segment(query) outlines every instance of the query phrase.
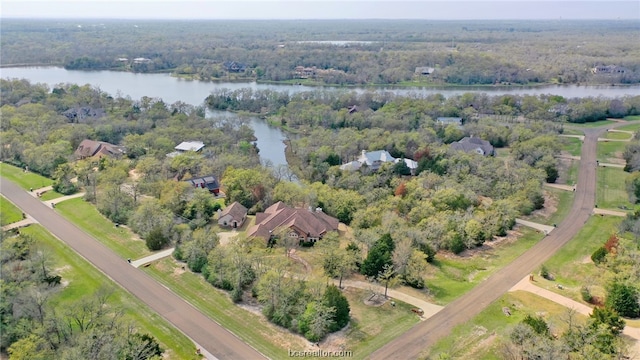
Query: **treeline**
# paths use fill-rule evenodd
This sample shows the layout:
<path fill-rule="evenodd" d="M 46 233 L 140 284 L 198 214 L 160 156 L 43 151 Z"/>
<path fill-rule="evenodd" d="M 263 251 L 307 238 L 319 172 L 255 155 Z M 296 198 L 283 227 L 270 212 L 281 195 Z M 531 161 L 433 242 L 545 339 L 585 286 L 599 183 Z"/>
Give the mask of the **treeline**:
<path fill-rule="evenodd" d="M 515 22 L 507 21 L 385 21 L 381 20 L 343 21 L 138 21 L 134 20 L 90 21 L 6 20 L 1 24 L 2 34 L 0 53 L 5 64 L 40 63 L 65 66 L 70 69 L 119 69 L 138 72 L 173 71 L 177 74 L 205 80 L 245 78 L 269 81 L 302 81 L 294 69 L 298 66 L 318 69 L 310 78 L 316 83 L 337 84 L 394 84 L 417 80 L 422 83 L 472 85 L 481 84 L 589 83 L 639 83 L 640 75 L 636 52 L 631 50 L 640 30 L 633 21 L 600 22 L 596 21 L 568 21 L 560 23 L 548 21 Z M 226 68 L 224 62 L 235 61 L 247 67 L 240 75 Z M 594 66 L 611 66 L 625 71 L 591 73 Z M 435 69 L 428 77 L 416 74 L 416 67 L 429 67 Z M 590 36 L 592 28 L 598 28 L 602 36 Z M 136 63 L 135 58 L 148 59 Z"/>
<path fill-rule="evenodd" d="M 133 325 L 123 320 L 121 310 L 108 303 L 110 292 L 105 288 L 63 307 L 56 303 L 56 293 L 60 291 L 62 278 L 51 269 L 52 255 L 42 248 L 34 238 L 24 234 L 13 234 L 2 232 L 0 242 L 2 285 L 0 289 L 0 327 L 2 334 L 0 338 L 0 351 L 7 353 L 11 359 L 154 359 L 161 358 L 163 351 L 154 337 L 137 331 Z"/>
<path fill-rule="evenodd" d="M 320 90 L 295 93 L 278 92 L 271 90 L 253 90 L 249 88 L 235 90 L 223 89 L 214 91 L 205 100 L 207 106 L 214 110 L 247 111 L 268 116 L 270 121 L 293 129 L 321 127 L 328 128 L 353 128 L 360 130 L 375 127 L 391 130 L 415 130 L 429 121 L 434 121 L 439 117 L 461 117 L 465 123 L 488 116 L 495 116 L 506 122 L 516 122 L 520 116 L 530 120 L 545 120 L 560 123 L 567 122 L 582 123 L 640 114 L 640 96 L 628 96 L 614 99 L 602 97 L 566 98 L 556 95 L 509 95 L 491 96 L 484 93 L 468 93 L 447 98 L 440 94 L 421 96 L 415 94 L 399 95 L 387 92 L 324 91 Z"/>

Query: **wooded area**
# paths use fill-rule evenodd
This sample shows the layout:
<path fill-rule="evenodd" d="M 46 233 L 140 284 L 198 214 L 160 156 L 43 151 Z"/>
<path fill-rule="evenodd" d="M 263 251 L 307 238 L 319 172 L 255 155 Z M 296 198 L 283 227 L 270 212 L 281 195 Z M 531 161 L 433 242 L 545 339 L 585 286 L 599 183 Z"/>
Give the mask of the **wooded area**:
<path fill-rule="evenodd" d="M 636 21 L 441 21 L 393 20 L 234 21 L 63 20 L 5 20 L 1 23 L 0 55 L 3 65 L 53 65 L 86 70 L 109 69 L 138 72 L 172 72 L 177 76 L 205 80 L 235 80 L 284 81 L 340 85 L 367 84 L 430 85 L 446 84 L 465 85 L 513 84 L 528 85 L 555 83 L 578 84 L 634 84 L 640 82 L 640 51 L 636 45 L 640 30 Z"/>

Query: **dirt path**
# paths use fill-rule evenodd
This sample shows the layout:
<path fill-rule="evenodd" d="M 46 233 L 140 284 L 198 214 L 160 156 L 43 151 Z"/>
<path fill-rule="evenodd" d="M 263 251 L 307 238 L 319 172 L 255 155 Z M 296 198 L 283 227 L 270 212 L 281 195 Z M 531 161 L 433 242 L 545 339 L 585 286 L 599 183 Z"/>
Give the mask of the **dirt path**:
<path fill-rule="evenodd" d="M 555 228 L 554 226 L 547 225 L 521 219 L 517 219 L 515 220 L 516 224 L 517 224 L 525 226 L 541 231 L 545 234 L 548 234 L 552 232 Z"/>
<path fill-rule="evenodd" d="M 422 320 L 429 318 L 438 312 L 443 309 L 443 307 L 409 295 L 393 289 L 387 289 L 387 295 L 392 299 L 399 300 L 412 305 L 416 307 L 421 308 L 424 312 Z M 349 280 L 342 280 L 342 287 L 349 287 L 367 290 L 370 289 L 380 294 L 384 294 L 384 287 L 377 284 L 359 281 Z M 334 279 L 333 282 L 337 287 L 339 284 L 339 280 Z"/>
<path fill-rule="evenodd" d="M 575 186 L 562 184 L 546 183 L 544 183 L 545 186 L 562 190 L 571 191 L 575 191 Z"/>
<path fill-rule="evenodd" d="M 627 213 L 625 212 L 613 210 L 604 209 L 598 208 L 594 208 L 593 211 L 594 214 L 605 215 L 617 216 L 622 217 L 626 217 L 627 215 Z"/>

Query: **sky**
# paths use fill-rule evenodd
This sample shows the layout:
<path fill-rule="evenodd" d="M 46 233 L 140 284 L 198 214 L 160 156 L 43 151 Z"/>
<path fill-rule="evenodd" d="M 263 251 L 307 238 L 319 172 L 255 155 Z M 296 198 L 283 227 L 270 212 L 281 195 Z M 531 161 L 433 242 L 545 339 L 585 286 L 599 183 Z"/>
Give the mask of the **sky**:
<path fill-rule="evenodd" d="M 411 0 L 407 1 L 371 0 L 294 0 L 284 1 L 262 0 L 240 0 L 236 1 L 224 0 L 132 0 L 126 1 L 82 0 L 2 0 L 0 4 L 0 18 L 62 18 L 85 19 L 426 19 L 430 20 L 515 19 L 640 19 L 640 0 L 602 1 L 567 0 L 563 1 L 541 0 L 507 0 L 497 1 L 475 0 Z"/>

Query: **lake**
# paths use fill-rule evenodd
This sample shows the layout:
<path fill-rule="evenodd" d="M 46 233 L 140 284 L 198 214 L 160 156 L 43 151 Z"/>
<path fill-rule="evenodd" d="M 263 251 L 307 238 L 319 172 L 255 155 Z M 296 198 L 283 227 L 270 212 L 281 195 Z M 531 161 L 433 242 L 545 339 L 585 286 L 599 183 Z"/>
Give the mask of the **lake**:
<path fill-rule="evenodd" d="M 51 88 L 60 83 L 90 84 L 112 95 L 128 96 L 135 100 L 144 97 L 161 98 L 164 102 L 169 104 L 179 101 L 194 105 L 201 105 L 211 92 L 218 89 L 234 89 L 249 88 L 256 90 L 268 89 L 292 93 L 315 90 L 317 87 L 298 85 L 249 83 L 235 82 L 207 82 L 181 79 L 165 74 L 145 74 L 111 71 L 73 71 L 58 67 L 17 67 L 13 68 L 0 68 L 0 78 L 24 78 L 33 83 L 45 83 Z M 517 95 L 532 95 L 549 94 L 558 95 L 568 98 L 602 96 L 612 98 L 630 95 L 640 95 L 640 85 L 628 86 L 600 86 L 557 85 L 553 86 L 507 88 L 503 87 L 456 87 L 426 88 L 356 87 L 352 88 L 336 87 L 323 87 L 323 89 L 334 89 L 338 91 L 353 90 L 358 92 L 373 91 L 390 91 L 398 94 L 425 96 L 440 93 L 446 97 L 455 96 L 470 92 L 494 95 L 512 94 Z M 250 123 L 255 133 L 262 160 L 268 160 L 275 165 L 286 165 L 283 142 L 285 135 L 277 128 L 268 126 L 264 120 L 257 118 L 252 118 Z"/>

